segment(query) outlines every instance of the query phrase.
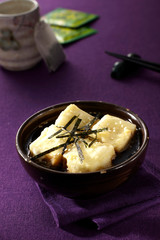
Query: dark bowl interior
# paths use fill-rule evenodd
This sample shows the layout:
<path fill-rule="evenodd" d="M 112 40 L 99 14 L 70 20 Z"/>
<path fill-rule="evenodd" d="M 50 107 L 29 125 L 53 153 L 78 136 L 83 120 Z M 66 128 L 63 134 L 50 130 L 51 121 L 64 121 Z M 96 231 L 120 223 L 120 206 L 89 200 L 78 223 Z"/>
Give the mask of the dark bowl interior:
<path fill-rule="evenodd" d="M 16 137 L 16 146 L 22 165 L 30 176 L 38 183 L 50 191 L 59 193 L 65 196 L 73 198 L 86 197 L 91 197 L 102 194 L 114 189 L 129 178 L 139 167 L 143 162 L 148 144 L 149 136 L 148 130 L 143 120 L 141 119 L 135 114 L 129 110 L 113 104 L 103 102 L 89 101 L 78 101 L 74 102 L 69 102 L 51 106 L 36 113 L 25 121 L 18 130 Z M 137 130 L 129 148 L 125 151 L 117 156 L 113 162 L 113 166 L 107 169 L 102 169 L 101 171 L 86 173 L 71 173 L 50 169 L 40 165 L 30 160 L 28 156 L 28 147 L 31 142 L 38 137 L 42 129 L 54 122 L 60 113 L 62 111 L 71 103 L 75 104 L 84 111 L 94 114 L 99 112 L 103 115 L 108 114 L 116 116 L 136 124 Z"/>

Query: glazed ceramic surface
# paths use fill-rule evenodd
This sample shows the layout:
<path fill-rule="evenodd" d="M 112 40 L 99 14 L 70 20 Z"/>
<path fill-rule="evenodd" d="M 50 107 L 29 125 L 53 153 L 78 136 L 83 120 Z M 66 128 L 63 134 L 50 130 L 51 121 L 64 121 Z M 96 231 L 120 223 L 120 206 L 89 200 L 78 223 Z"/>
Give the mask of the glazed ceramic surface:
<path fill-rule="evenodd" d="M 0 5 L 0 65 L 8 70 L 12 70 L 16 71 L 28 69 L 32 67 L 39 62 L 41 58 L 39 53 L 37 50 L 34 39 L 34 29 L 35 25 L 39 20 L 40 16 L 39 11 L 39 6 L 37 2 L 33 0 L 22 0 L 24 1 L 16 0 L 1 2 Z"/>
<path fill-rule="evenodd" d="M 52 106 L 41 111 L 33 115 L 22 124 L 17 133 L 16 140 L 16 146 L 22 165 L 31 177 L 40 184 L 51 191 L 60 193 L 65 196 L 74 198 L 81 197 L 90 197 L 101 194 L 114 189 L 128 179 L 128 177 L 136 171 L 142 163 L 144 159 L 148 143 L 149 137 L 148 129 L 142 119 L 141 119 L 135 114 L 129 110 L 119 106 L 108 103 L 98 102 L 77 101 L 77 102 L 62 103 L 62 104 Z M 113 115 L 132 122 L 137 125 L 137 134 L 135 137 L 135 141 L 130 150 L 126 151 L 116 158 L 112 167 L 99 171 L 87 173 L 71 173 L 54 170 L 39 165 L 30 160 L 28 156 L 28 148 L 30 143 L 37 137 L 38 137 L 43 128 L 54 122 L 62 110 L 64 110 L 70 103 L 74 103 L 80 108 L 93 114 L 99 112 L 103 115 L 108 114 Z"/>

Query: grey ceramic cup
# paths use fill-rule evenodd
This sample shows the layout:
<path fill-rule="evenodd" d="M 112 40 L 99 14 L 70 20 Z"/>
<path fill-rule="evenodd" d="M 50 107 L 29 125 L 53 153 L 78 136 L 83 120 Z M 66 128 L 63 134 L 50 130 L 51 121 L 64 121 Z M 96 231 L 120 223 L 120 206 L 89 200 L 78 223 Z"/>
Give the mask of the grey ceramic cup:
<path fill-rule="evenodd" d="M 16 71 L 25 70 L 30 68 L 37 64 L 41 59 L 41 57 L 36 47 L 34 39 L 34 30 L 36 23 L 40 20 L 39 6 L 37 2 L 33 0 L 9 0 L 0 3 L 0 65 L 5 68 L 9 70 Z"/>

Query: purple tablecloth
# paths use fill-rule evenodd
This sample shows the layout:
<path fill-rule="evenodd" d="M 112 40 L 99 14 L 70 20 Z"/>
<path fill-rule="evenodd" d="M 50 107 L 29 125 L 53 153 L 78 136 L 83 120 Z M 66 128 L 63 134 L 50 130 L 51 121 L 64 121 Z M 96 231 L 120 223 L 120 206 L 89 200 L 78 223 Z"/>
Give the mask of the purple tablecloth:
<path fill-rule="evenodd" d="M 105 50 L 126 54 L 130 52 L 134 52 L 151 61 L 160 62 L 160 4 L 159 0 L 148 1 L 150 0 L 133 1 L 121 0 L 94 0 L 90 1 L 82 0 L 45 0 L 47 1 L 39 0 L 42 15 L 58 7 L 64 7 L 88 12 L 97 14 L 101 17 L 89 25 L 99 32 L 94 35 L 63 47 L 67 58 L 66 62 L 59 68 L 57 72 L 49 74 L 44 63 L 42 62 L 34 68 L 23 72 L 10 72 L 0 68 L 0 107 L 1 111 L 0 122 L 0 129 L 1 137 L 0 148 L 1 152 L 0 193 L 0 239 L 5 240 L 19 240 L 23 239 L 27 240 L 60 239 L 105 239 L 110 240 L 115 239 L 144 240 L 160 239 L 160 205 L 158 204 L 147 209 L 109 227 L 98 231 L 89 224 L 73 224 L 63 229 L 57 228 L 49 209 L 42 199 L 38 190 L 34 182 L 27 174 L 22 167 L 18 158 L 15 146 L 15 136 L 18 129 L 22 122 L 32 114 L 41 109 L 57 103 L 75 100 L 97 100 L 114 103 L 130 109 L 139 115 L 146 123 L 149 129 L 150 135 L 150 142 L 147 154 L 145 160 L 150 171 L 157 177 L 160 166 L 160 133 L 159 129 L 160 113 L 160 74 L 144 69 L 122 81 L 115 80 L 110 77 L 110 72 L 115 59 L 104 54 Z"/>

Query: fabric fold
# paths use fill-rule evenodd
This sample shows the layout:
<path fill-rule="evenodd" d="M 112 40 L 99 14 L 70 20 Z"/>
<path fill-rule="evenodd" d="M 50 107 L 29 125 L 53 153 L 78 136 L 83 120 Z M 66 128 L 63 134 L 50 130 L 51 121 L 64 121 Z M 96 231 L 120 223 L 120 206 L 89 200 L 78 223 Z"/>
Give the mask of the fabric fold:
<path fill-rule="evenodd" d="M 50 209 L 56 224 L 59 228 L 75 222 L 82 221 L 87 219 L 93 222 L 97 225 L 98 230 L 102 229 L 125 219 L 134 215 L 150 207 L 160 203 L 160 180 L 150 173 L 146 171 L 145 167 L 141 167 L 137 172 L 137 173 L 116 189 L 103 195 L 90 199 L 71 199 L 58 194 L 54 194 L 49 192 L 37 184 L 39 190 L 44 201 Z"/>

